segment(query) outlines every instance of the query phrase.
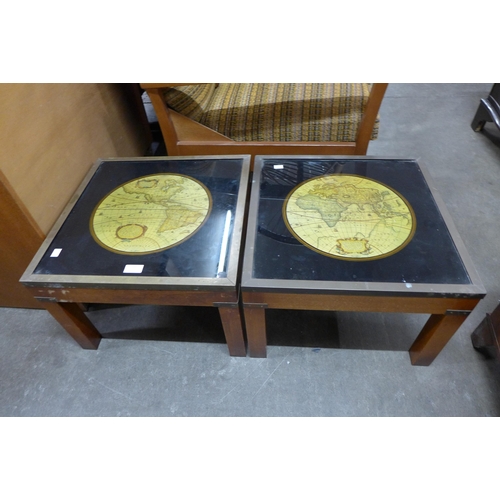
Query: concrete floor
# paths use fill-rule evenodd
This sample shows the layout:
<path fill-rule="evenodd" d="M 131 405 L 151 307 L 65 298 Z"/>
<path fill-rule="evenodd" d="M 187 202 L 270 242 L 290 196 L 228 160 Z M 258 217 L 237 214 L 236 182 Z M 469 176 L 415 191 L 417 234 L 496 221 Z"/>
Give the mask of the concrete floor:
<path fill-rule="evenodd" d="M 270 318 L 268 359 L 232 358 L 228 355 L 217 317 L 212 309 L 193 310 L 146 307 L 92 308 L 89 315 L 106 336 L 97 351 L 83 351 L 45 311 L 0 308 L 0 416 L 500 416 L 500 367 L 473 349 L 469 335 L 500 300 L 499 236 L 500 232 L 500 133 L 491 125 L 485 133 L 476 133 L 469 127 L 481 98 L 486 97 L 492 84 L 391 84 L 382 105 L 380 137 L 370 145 L 368 154 L 417 158 L 428 167 L 489 294 L 484 299 L 430 367 L 412 367 L 407 351 L 426 318 L 419 315 L 300 313 L 293 316 L 276 313 Z"/>

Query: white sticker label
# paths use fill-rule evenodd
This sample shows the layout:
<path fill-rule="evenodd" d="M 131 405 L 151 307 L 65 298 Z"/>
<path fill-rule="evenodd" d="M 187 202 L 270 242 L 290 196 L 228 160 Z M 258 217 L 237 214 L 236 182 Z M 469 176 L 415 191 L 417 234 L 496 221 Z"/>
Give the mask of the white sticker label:
<path fill-rule="evenodd" d="M 284 165 L 274 165 L 274 169 L 283 169 L 284 167 Z"/>
<path fill-rule="evenodd" d="M 126 265 L 123 271 L 123 273 L 129 273 L 138 274 L 142 273 L 144 266 L 145 265 Z"/>
<path fill-rule="evenodd" d="M 51 257 L 58 257 L 62 251 L 62 248 L 57 248 L 55 249 L 54 249 L 50 256 Z"/>

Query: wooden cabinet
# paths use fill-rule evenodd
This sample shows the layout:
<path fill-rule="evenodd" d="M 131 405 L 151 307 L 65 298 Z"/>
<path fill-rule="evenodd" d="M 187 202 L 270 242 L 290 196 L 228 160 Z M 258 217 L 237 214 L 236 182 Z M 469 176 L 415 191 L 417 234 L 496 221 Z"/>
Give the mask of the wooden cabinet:
<path fill-rule="evenodd" d="M 0 84 L 0 307 L 40 307 L 18 281 L 46 235 L 87 172 L 98 158 L 128 156 L 143 156 L 151 142 L 147 121 L 134 84 Z"/>

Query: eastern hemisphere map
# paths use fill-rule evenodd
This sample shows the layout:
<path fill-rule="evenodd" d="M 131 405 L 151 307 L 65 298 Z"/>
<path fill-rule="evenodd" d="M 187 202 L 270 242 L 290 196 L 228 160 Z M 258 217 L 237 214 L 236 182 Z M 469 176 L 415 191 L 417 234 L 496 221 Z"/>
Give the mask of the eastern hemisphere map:
<path fill-rule="evenodd" d="M 413 237 L 416 227 L 415 215 L 409 203 L 398 193 L 384 184 L 361 176 L 342 174 L 333 174 L 307 180 L 291 191 L 283 205 L 283 217 L 288 228 L 296 239 L 311 249 L 329 257 L 347 260 L 372 260 L 390 256 L 405 247 Z"/>
<path fill-rule="evenodd" d="M 193 235 L 203 224 L 210 214 L 212 203 L 210 192 L 203 184 L 193 178 L 179 174 L 164 173 L 136 178 L 116 188 L 103 198 L 94 209 L 90 222 L 91 234 L 98 244 L 113 252 L 123 254 L 147 254 L 161 251 L 181 243 Z"/>

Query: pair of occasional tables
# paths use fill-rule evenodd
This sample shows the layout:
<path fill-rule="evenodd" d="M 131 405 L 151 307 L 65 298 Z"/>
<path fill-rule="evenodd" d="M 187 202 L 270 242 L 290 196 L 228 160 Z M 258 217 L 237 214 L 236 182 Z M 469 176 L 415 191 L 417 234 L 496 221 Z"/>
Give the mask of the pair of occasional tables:
<path fill-rule="evenodd" d="M 425 313 L 431 315 L 410 349 L 411 364 L 429 366 L 484 295 L 485 291 L 450 217 L 425 168 L 412 159 L 346 156 L 255 156 L 253 174 L 250 155 L 99 159 L 81 184 L 20 280 L 83 348 L 97 349 L 102 336 L 88 318 L 83 304 L 131 304 L 199 306 L 218 307 L 230 356 L 267 357 L 266 309 L 279 309 L 375 312 Z"/>

